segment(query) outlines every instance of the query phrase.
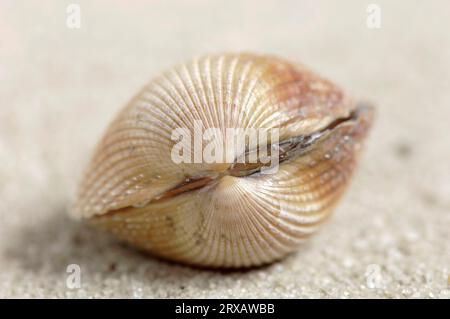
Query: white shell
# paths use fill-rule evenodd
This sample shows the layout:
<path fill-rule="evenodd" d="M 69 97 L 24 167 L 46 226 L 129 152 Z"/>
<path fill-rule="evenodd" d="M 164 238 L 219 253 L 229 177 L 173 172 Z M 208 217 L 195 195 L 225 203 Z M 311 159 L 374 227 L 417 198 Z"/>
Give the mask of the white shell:
<path fill-rule="evenodd" d="M 203 57 L 175 67 L 151 82 L 123 109 L 110 126 L 97 148 L 81 184 L 75 211 L 76 216 L 87 218 L 94 224 L 109 230 L 121 238 L 158 256 L 194 265 L 213 267 L 247 267 L 272 262 L 297 249 L 298 245 L 308 237 L 328 215 L 342 193 L 354 168 L 358 148 L 368 129 L 371 119 L 371 108 L 360 109 L 334 85 L 301 66 L 295 66 L 278 58 L 248 54 L 217 54 Z M 171 151 L 175 143 L 171 137 L 173 130 L 183 128 L 193 131 L 194 120 L 201 120 L 205 128 L 280 128 L 280 140 L 318 132 L 340 119 L 346 119 L 330 129 L 326 136 L 315 143 L 313 148 L 291 160 L 281 163 L 278 172 L 270 175 L 256 174 L 242 177 L 227 175 L 230 165 L 213 163 L 175 164 L 171 158 Z M 201 187 L 173 195 L 173 190 L 191 181 L 198 181 Z"/>

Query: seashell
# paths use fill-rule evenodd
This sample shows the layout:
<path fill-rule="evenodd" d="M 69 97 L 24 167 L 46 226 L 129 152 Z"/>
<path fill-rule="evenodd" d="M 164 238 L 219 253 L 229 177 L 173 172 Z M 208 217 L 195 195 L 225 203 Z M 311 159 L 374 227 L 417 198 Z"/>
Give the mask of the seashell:
<path fill-rule="evenodd" d="M 335 85 L 301 65 L 295 65 L 275 57 L 250 54 L 216 54 L 202 57 L 172 68 L 152 81 L 139 92 L 118 115 L 110 125 L 95 151 L 80 186 L 74 214 L 134 245 L 159 257 L 191 265 L 230 268 L 255 266 L 273 262 L 296 250 L 320 225 L 329 215 L 344 191 L 354 170 L 361 144 L 367 135 L 372 119 L 373 108 L 354 101 Z M 198 150 L 186 148 L 183 152 L 191 161 L 181 162 L 173 161 L 173 149 L 180 141 L 172 138 L 176 129 L 195 135 L 195 127 L 199 122 L 205 130 L 212 128 L 225 135 L 227 128 L 239 128 L 244 135 L 252 129 L 278 130 L 277 138 L 271 135 L 266 144 L 256 145 L 246 141 L 245 148 L 237 149 L 220 140 L 215 146 L 223 146 L 232 160 L 220 162 L 194 161 Z M 259 149 L 268 145 L 270 159 L 279 161 L 272 173 L 259 156 Z M 257 162 L 244 161 L 256 153 Z"/>

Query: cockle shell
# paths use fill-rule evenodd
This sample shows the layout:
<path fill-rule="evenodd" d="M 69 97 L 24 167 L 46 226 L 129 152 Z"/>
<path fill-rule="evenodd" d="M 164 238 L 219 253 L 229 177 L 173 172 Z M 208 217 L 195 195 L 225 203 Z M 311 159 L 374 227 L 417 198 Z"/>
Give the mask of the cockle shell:
<path fill-rule="evenodd" d="M 122 239 L 157 256 L 192 265 L 229 268 L 254 266 L 272 262 L 296 250 L 300 244 L 312 234 L 329 214 L 342 194 L 354 169 L 361 143 L 367 134 L 372 120 L 372 107 L 357 104 L 338 87 L 301 65 L 295 65 L 275 57 L 250 54 L 217 54 L 202 57 L 170 69 L 144 87 L 115 118 L 97 147 L 81 183 L 74 211 L 76 216 L 88 219 L 92 224 L 110 231 Z M 232 163 L 175 163 L 170 155 L 175 144 L 171 134 L 179 127 L 192 132 L 196 120 L 201 122 L 205 128 L 217 128 L 223 132 L 226 128 L 279 128 L 279 140 L 276 145 L 281 151 L 278 172 L 263 175 L 259 166 L 236 165 Z"/>

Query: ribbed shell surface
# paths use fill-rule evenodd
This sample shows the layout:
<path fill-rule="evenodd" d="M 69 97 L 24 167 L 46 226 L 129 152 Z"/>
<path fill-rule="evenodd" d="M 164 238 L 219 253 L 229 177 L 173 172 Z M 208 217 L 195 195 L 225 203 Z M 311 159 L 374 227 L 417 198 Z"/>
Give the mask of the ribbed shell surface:
<path fill-rule="evenodd" d="M 143 249 L 161 257 L 189 264 L 212 267 L 244 267 L 264 264 L 278 259 L 295 250 L 319 225 L 329 214 L 344 190 L 354 169 L 361 142 L 366 135 L 371 119 L 371 111 L 360 112 L 354 117 L 356 106 L 339 88 L 302 66 L 294 65 L 275 57 L 249 54 L 217 54 L 199 58 L 175 67 L 153 80 L 138 93 L 112 122 L 96 149 L 82 181 L 74 211 L 77 216 L 89 219 L 94 224 Z M 275 174 L 253 174 L 246 176 L 226 175 L 230 163 L 175 163 L 171 156 L 175 142 L 172 137 L 174 130 L 181 128 L 193 133 L 195 121 L 202 122 L 203 129 L 216 128 L 223 132 L 228 128 L 279 128 L 281 141 L 298 136 L 306 136 L 330 127 L 337 119 L 350 119 L 330 128 L 328 133 L 306 152 L 281 164 Z M 199 178 L 207 181 L 200 187 L 171 196 L 171 190 Z"/>

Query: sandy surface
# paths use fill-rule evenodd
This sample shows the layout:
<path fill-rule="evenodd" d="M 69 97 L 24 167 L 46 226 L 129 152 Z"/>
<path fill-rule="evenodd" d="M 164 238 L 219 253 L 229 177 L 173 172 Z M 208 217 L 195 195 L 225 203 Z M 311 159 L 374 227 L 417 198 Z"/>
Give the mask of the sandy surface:
<path fill-rule="evenodd" d="M 0 1 L 0 297 L 238 297 L 395 297 L 450 298 L 450 141 L 448 132 L 450 115 L 450 3 L 446 1 L 377 1 L 382 11 L 381 29 L 366 28 L 366 1 L 346 1 L 340 7 L 336 1 L 294 1 L 276 2 L 224 1 L 154 2 L 147 4 L 137 1 L 131 6 L 119 1 L 81 1 L 81 29 L 68 29 L 65 23 L 67 1 Z M 275 54 L 306 64 L 339 83 L 358 97 L 368 98 L 377 104 L 377 119 L 353 183 L 333 216 L 317 235 L 297 253 L 274 265 L 243 272 L 218 272 L 194 269 L 164 262 L 142 254 L 66 216 L 80 173 L 101 133 L 118 109 L 145 83 L 160 71 L 193 56 L 216 51 L 249 51 Z M 66 269 L 70 263 L 81 266 L 81 289 L 68 289 Z"/>

